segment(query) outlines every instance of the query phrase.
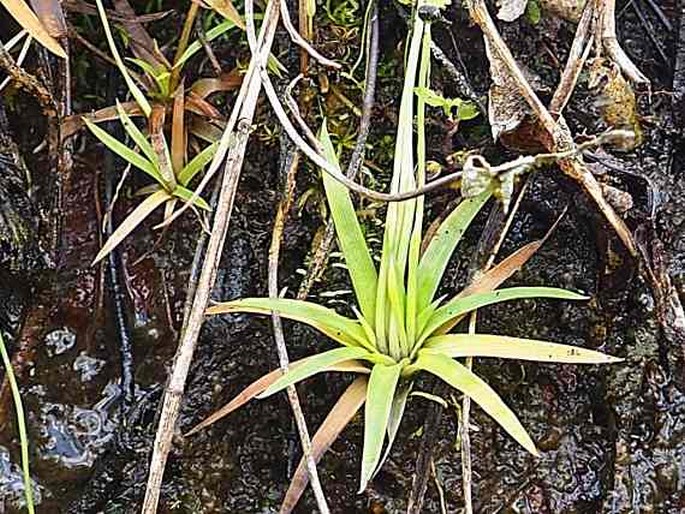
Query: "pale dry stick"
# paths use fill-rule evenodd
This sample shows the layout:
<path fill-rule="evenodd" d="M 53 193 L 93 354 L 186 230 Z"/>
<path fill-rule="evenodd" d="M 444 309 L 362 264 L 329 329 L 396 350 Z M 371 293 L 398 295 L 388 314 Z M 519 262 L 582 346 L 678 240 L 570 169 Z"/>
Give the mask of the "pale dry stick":
<path fill-rule="evenodd" d="M 299 165 L 300 153 L 296 152 L 290 165 L 287 182 L 285 199 L 279 206 L 273 229 L 268 261 L 268 282 L 269 296 L 274 298 L 278 297 L 278 265 L 281 239 L 286 218 L 292 202 L 293 190 L 295 186 L 294 176 Z M 319 510 L 323 514 L 329 514 L 330 511 L 322 488 L 311 449 L 311 440 L 295 386 L 291 385 L 287 389 L 287 394 L 296 423 L 310 481 Z M 289 359 L 283 333 L 281 318 L 276 311 L 272 311 L 272 321 L 280 366 L 284 373 L 288 371 L 289 365 Z M 247 38 L 252 51 L 253 58 L 260 59 L 259 49 L 255 32 L 253 0 L 245 0 L 245 17 Z"/>
<path fill-rule="evenodd" d="M 589 37 L 593 23 L 595 23 L 595 0 L 589 0 L 586 4 L 582 15 L 577 27 L 567 61 L 556 90 L 550 103 L 549 110 L 553 115 L 557 115 L 562 112 L 569 100 L 575 88 L 579 76 L 586 61 L 592 47 L 592 42 Z"/>
<path fill-rule="evenodd" d="M 290 16 L 287 4 L 287 0 L 280 0 L 281 18 L 285 27 L 293 42 L 310 55 L 321 64 L 336 69 L 341 69 L 341 65 L 332 60 L 327 58 L 319 53 L 306 39 L 304 39 L 293 25 Z"/>
<path fill-rule="evenodd" d="M 260 90 L 259 75 L 251 75 L 244 101 L 234 107 L 235 118 L 240 118 L 233 136 L 233 143 L 227 155 L 219 200 L 205 256 L 203 268 L 197 285 L 191 311 L 176 353 L 173 367 L 165 393 L 159 424 L 154 443 L 154 448 L 142 510 L 142 514 L 154 514 L 157 508 L 166 461 L 170 450 L 188 373 L 208 302 L 226 235 L 250 129 Z M 275 0 L 271 0 L 267 6 L 259 40 L 259 51 L 269 55 L 278 21 L 279 11 Z"/>
<path fill-rule="evenodd" d="M 301 155 L 295 150 L 286 181 L 286 186 L 283 200 L 279 204 L 275 218 L 268 258 L 268 283 L 269 297 L 278 298 L 278 268 L 283 232 L 288 213 L 292 204 L 295 183 L 294 179 Z M 293 412 L 309 473 L 310 483 L 314 492 L 319 510 L 322 514 L 326 514 L 330 512 L 316 469 L 316 463 L 312 457 L 311 440 L 295 386 L 291 385 L 287 389 L 287 395 Z M 276 311 L 272 311 L 272 322 L 280 366 L 284 373 L 288 371 L 289 365 L 289 358 L 284 336 L 281 318 Z"/>
<path fill-rule="evenodd" d="M 575 149 L 575 143 L 563 117 L 559 116 L 556 121 L 541 102 L 524 76 L 506 44 L 501 37 L 491 17 L 483 0 L 466 0 L 471 17 L 480 27 L 493 54 L 494 58 L 499 58 L 516 84 L 518 90 L 542 125 L 546 133 L 542 142 L 550 152 L 569 151 Z M 638 256 L 637 246 L 628 228 L 604 197 L 600 185 L 578 155 L 559 160 L 559 165 L 562 171 L 581 185 L 596 204 L 598 209 L 606 219 L 633 258 Z"/>
<path fill-rule="evenodd" d="M 32 36 L 27 36 L 21 49 L 16 61 L 17 66 L 21 67 L 25 59 L 32 41 Z M 7 85 L 11 80 L 11 76 L 7 76 L 0 84 L 0 93 Z M 9 52 L 9 43 L 7 46 Z"/>
<path fill-rule="evenodd" d="M 617 63 L 621 69 L 632 82 L 642 85 L 649 85 L 649 80 L 637 67 L 628 56 L 618 42 L 616 29 L 615 12 L 615 6 L 616 0 L 601 0 L 600 12 L 601 20 L 601 40 L 604 48 L 611 60 Z"/>
<path fill-rule="evenodd" d="M 462 401 L 461 422 L 462 426 L 461 449 L 462 483 L 465 507 L 465 514 L 473 514 L 472 497 L 472 466 L 470 437 L 469 433 L 471 398 L 465 394 Z M 488 259 L 483 267 L 481 271 L 486 273 L 493 265 L 496 257 L 508 233 L 516 213 L 520 207 L 522 199 L 526 191 L 529 182 L 525 181 L 514 204 L 511 209 L 504 224 L 499 233 L 499 236 L 490 252 Z M 469 334 L 476 334 L 477 310 L 473 310 L 469 319 Z M 465 361 L 465 365 L 470 371 L 473 366 L 473 357 L 467 357 Z"/>

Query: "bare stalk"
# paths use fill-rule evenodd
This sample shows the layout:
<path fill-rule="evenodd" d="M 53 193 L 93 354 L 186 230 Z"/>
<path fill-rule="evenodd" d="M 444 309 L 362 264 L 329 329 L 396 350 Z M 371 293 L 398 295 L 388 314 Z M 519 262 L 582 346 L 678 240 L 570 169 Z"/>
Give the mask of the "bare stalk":
<path fill-rule="evenodd" d="M 142 514 L 154 514 L 157 508 L 164 471 L 173 436 L 188 373 L 208 302 L 226 235 L 250 129 L 260 90 L 259 76 L 255 75 L 250 79 L 244 101 L 234 107 L 234 111 L 239 118 L 233 137 L 233 144 L 229 150 L 225 165 L 220 197 L 215 215 L 202 270 L 195 292 L 192 308 L 180 340 L 170 378 L 165 392 L 160 420 L 155 440 L 145 497 L 142 509 Z M 260 36 L 259 51 L 269 55 L 280 13 L 275 0 L 271 0 L 267 6 Z"/>

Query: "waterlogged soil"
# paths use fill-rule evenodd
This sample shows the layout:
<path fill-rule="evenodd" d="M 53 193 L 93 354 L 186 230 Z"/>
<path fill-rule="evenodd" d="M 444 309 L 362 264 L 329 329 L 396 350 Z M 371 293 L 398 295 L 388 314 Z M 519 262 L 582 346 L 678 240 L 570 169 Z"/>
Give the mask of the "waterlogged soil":
<path fill-rule="evenodd" d="M 481 310 L 478 330 L 537 338 L 595 348 L 626 359 L 609 367 L 546 365 L 479 360 L 474 366 L 517 413 L 542 452 L 538 459 L 526 454 L 476 407 L 471 428 L 476 512 L 573 513 L 676 513 L 685 511 L 685 392 L 681 342 L 660 325 L 652 292 L 578 187 L 552 168 L 535 173 L 503 249 L 502 256 L 543 235 L 565 209 L 569 209 L 541 251 L 508 285 L 555 285 L 585 292 L 592 300 L 576 303 L 529 300 Z M 198 227 L 189 217 L 161 238 L 144 226 L 121 247 L 125 287 L 124 302 L 132 335 L 136 389 L 134 405 L 125 408 L 119 383 L 120 357 L 103 270 L 89 265 L 101 243 L 101 184 L 102 150 L 87 140 L 76 154 L 74 170 L 64 185 L 63 230 L 56 260 L 2 268 L 2 329 L 8 333 L 10 351 L 23 353 L 20 378 L 31 440 L 31 463 L 39 512 L 124 513 L 139 511 L 164 383 L 173 358 Z M 253 402 L 193 437 L 181 435 L 255 379 L 278 366 L 269 322 L 266 318 L 240 315 L 209 318 L 201 333 L 165 478 L 160 512 L 276 513 L 299 455 L 291 414 L 284 396 Z M 629 194 L 633 204 L 624 215 L 633 230 L 654 226 L 653 236 L 661 240 L 666 268 L 679 293 L 685 283 L 683 168 L 685 153 L 683 128 L 673 119 L 668 95 L 676 34 L 661 29 L 657 35 L 671 61 L 663 63 L 630 9 L 619 20 L 619 32 L 629 53 L 652 80 L 655 93 L 642 109 L 645 144 L 635 152 L 599 154 L 601 179 Z M 267 254 L 275 209 L 282 189 L 279 138 L 255 137 L 248 151 L 229 233 L 212 297 L 217 300 L 265 294 Z M 432 405 L 424 398 L 412 397 L 391 457 L 367 491 L 357 495 L 362 419 L 355 418 L 318 467 L 333 513 L 405 512 L 426 416 Z M 423 512 L 460 512 L 463 506 L 458 431 L 458 396 L 447 394 Z M 571 40 L 573 26 L 544 19 L 537 27 L 522 19 L 502 30 L 512 49 L 544 83 L 553 84 Z M 389 62 L 402 56 L 397 10 L 384 6 L 383 54 L 390 72 L 381 77 L 370 159 L 387 165 L 387 155 L 376 142 L 393 133 L 400 68 Z M 458 50 L 476 92 L 487 91 L 487 68 L 479 32 L 466 26 L 462 9 L 454 5 L 447 14 L 456 25 L 436 25 L 436 38 L 456 62 Z M 311 203 L 295 213 L 286 229 L 279 284 L 296 291 L 307 253 L 319 224 L 318 207 Z M 22 496 L 18 444 L 10 402 L 5 397 L 0 408 L 0 507 L 15 513 Z M 351 378 L 333 373 L 308 380 L 299 388 L 309 425 L 316 428 Z M 444 162 L 448 153 L 480 139 L 487 129 L 475 119 L 446 143 L 444 126 L 431 125 L 431 159 Z M 311 298 L 334 307 L 353 301 L 335 255 L 323 280 L 316 286 Z M 454 293 L 463 286 L 472 253 L 488 216 L 481 215 L 447 273 L 442 292 Z M 567 112 L 574 133 L 601 131 L 596 104 L 581 85 Z M 306 356 L 331 344 L 312 330 L 284 322 L 291 358 Z M 10 123 L 31 168 L 46 165 L 32 158 L 25 125 L 18 119 Z M 431 217 L 440 212 L 457 193 L 448 191 L 430 197 Z M 297 192 L 316 191 L 316 181 L 302 172 Z M 309 491 L 296 510 L 304 514 L 317 511 Z M 452 85 L 436 64 L 435 81 L 450 95 Z M 123 198 L 115 215 L 120 221 L 134 203 Z M 514 156 L 501 147 L 488 147 L 493 159 Z M 266 108 L 261 108 L 257 119 L 272 122 Z M 429 392 L 435 384 L 428 380 L 418 387 Z"/>

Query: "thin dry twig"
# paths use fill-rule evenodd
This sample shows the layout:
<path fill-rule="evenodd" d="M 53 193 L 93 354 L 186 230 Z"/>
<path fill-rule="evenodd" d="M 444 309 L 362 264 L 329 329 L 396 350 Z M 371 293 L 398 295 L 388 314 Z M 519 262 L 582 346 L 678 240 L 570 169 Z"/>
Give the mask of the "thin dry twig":
<path fill-rule="evenodd" d="M 291 20 L 287 4 L 287 0 L 280 0 L 281 17 L 284 25 L 293 42 L 299 46 L 321 64 L 336 69 L 340 69 L 341 65 L 332 60 L 325 57 L 318 52 L 307 40 L 303 38 L 294 26 Z"/>
<path fill-rule="evenodd" d="M 19 66 L 17 64 L 12 56 L 6 50 L 4 46 L 0 42 L 0 65 L 18 85 L 37 100 L 41 106 L 45 115 L 51 118 L 55 118 L 57 114 L 57 108 L 53 96 L 47 88 L 33 75 L 29 73 Z"/>
<path fill-rule="evenodd" d="M 515 84 L 518 90 L 540 123 L 545 133 L 541 142 L 551 153 L 571 151 L 577 147 L 562 115 L 555 120 L 539 99 L 526 79 L 496 27 L 483 0 L 466 0 L 471 17 L 480 27 L 483 33 L 492 58 L 499 59 Z M 604 197 L 599 183 L 576 153 L 572 156 L 559 160 L 559 166 L 565 174 L 580 184 L 596 204 L 598 209 L 606 219 L 631 255 L 635 257 L 639 254 L 634 239 L 628 228 Z"/>
<path fill-rule="evenodd" d="M 591 27 L 596 20 L 595 15 L 595 2 L 588 0 L 578 24 L 567 62 L 561 76 L 559 83 L 551 101 L 549 109 L 553 115 L 558 116 L 563 110 L 569 100 L 576 85 L 579 76 L 586 60 L 592 47 L 592 40 L 590 39 Z"/>
<path fill-rule="evenodd" d="M 258 75 L 253 75 L 246 86 L 246 91 L 243 102 L 234 106 L 234 116 L 240 119 L 233 134 L 233 144 L 227 154 L 220 196 L 204 260 L 203 268 L 196 288 L 191 311 L 181 337 L 165 394 L 150 467 L 145 497 L 142 510 L 142 514 L 154 514 L 157 508 L 164 471 L 173 436 L 187 377 L 218 266 L 227 231 L 252 120 L 260 90 L 260 83 Z M 272 45 L 279 16 L 279 10 L 274 0 L 270 0 L 267 6 L 258 44 L 259 51 L 268 56 Z"/>
<path fill-rule="evenodd" d="M 295 177 L 300 158 L 299 152 L 294 151 L 288 167 L 284 196 L 279 204 L 274 222 L 268 260 L 268 282 L 269 296 L 273 298 L 278 297 L 278 266 L 284 227 L 293 202 L 293 197 L 295 186 Z M 316 463 L 312 457 L 311 442 L 310 436 L 295 386 L 291 385 L 287 389 L 287 394 L 293 413 L 307 463 L 311 483 L 320 512 L 325 513 L 330 512 L 316 469 Z M 282 324 L 281 317 L 274 311 L 272 315 L 272 322 L 280 366 L 283 372 L 287 372 L 289 365 L 289 359 Z"/>
<path fill-rule="evenodd" d="M 612 60 L 617 63 L 623 72 L 632 82 L 642 85 L 649 85 L 649 80 L 632 61 L 625 52 L 618 42 L 616 30 L 616 21 L 615 8 L 616 0 L 599 0 L 601 3 L 600 7 L 601 25 L 601 38 L 604 49 Z"/>
<path fill-rule="evenodd" d="M 284 201 L 280 204 L 274 224 L 269 255 L 269 276 L 268 281 L 269 297 L 278 297 L 278 265 L 281 240 L 285 222 L 292 203 L 292 197 L 295 185 L 295 174 L 299 163 L 300 153 L 295 151 L 289 170 Z M 311 440 L 305 419 L 301 407 L 295 386 L 293 385 L 287 388 L 287 393 L 296 423 L 311 484 L 318 507 L 322 514 L 329 514 L 330 511 L 322 488 L 316 467 L 316 462 L 312 455 Z M 272 315 L 272 321 L 280 366 L 285 373 L 288 369 L 289 361 L 280 315 L 274 311 Z M 246 0 L 245 7 L 246 28 L 248 41 L 254 58 L 260 59 L 259 49 L 255 32 L 254 21 L 253 0 Z"/>

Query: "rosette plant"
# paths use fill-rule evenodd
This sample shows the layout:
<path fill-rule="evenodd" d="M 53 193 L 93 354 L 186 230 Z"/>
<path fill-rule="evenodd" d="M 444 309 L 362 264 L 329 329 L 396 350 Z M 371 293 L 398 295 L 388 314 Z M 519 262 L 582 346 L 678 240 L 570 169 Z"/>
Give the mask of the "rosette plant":
<path fill-rule="evenodd" d="M 529 298 L 584 300 L 581 294 L 552 287 L 514 287 L 494 290 L 535 252 L 540 242 L 531 243 L 510 256 L 455 297 L 435 297 L 451 256 L 465 231 L 492 194 L 488 191 L 462 200 L 427 241 L 423 232 L 424 198 L 419 198 L 388 204 L 379 269 L 375 266 L 354 209 L 348 189 L 324 173 L 323 182 L 335 228 L 356 297 L 357 306 L 349 306 L 355 317 L 347 317 L 315 303 L 284 298 L 247 298 L 216 304 L 208 309 L 208 315 L 244 312 L 267 315 L 276 312 L 283 317 L 310 325 L 336 343 L 336 347 L 292 363 L 286 374 L 277 369 L 251 384 L 231 402 L 189 432 L 193 433 L 256 397 L 265 398 L 318 373 L 333 371 L 355 372 L 360 375 L 342 395 L 312 440 L 312 454 L 317 461 L 363 404 L 364 408 L 364 430 L 360 490 L 364 490 L 387 456 L 395 438 L 413 384 L 420 373 L 430 373 L 471 398 L 529 452 L 537 454 L 536 446 L 514 413 L 487 383 L 459 362 L 458 358 L 483 357 L 569 363 L 607 363 L 619 360 L 599 352 L 556 343 L 498 335 L 455 333 L 450 331 L 472 310 L 500 302 Z M 425 184 L 424 100 L 414 92 L 428 86 L 430 25 L 417 15 L 410 40 L 397 135 L 391 192 L 406 192 Z M 301 494 L 309 477 L 301 460 L 281 510 L 289 513 Z M 327 160 L 337 165 L 336 155 L 324 123 L 319 137 Z M 416 147 L 413 132 L 414 105 L 416 101 Z"/>

